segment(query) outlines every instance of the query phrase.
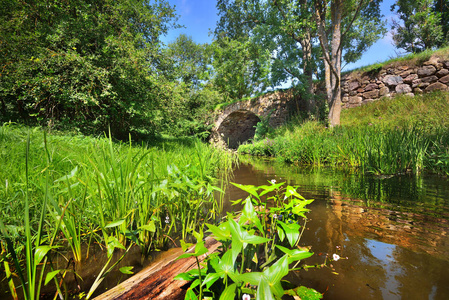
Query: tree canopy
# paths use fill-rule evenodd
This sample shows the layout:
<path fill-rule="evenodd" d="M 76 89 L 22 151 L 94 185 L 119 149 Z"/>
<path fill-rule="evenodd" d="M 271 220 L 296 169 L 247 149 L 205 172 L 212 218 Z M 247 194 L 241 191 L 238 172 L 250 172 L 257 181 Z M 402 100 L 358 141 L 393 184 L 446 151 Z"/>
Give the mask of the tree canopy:
<path fill-rule="evenodd" d="M 21 119 L 28 123 L 74 129 L 87 133 L 107 131 L 109 127 L 115 136 L 127 136 L 129 131 L 154 130 L 161 98 L 167 97 L 160 83 L 160 66 L 163 62 L 160 38 L 170 28 L 174 27 L 177 17 L 173 8 L 164 0 L 71 0 L 29 1 L 5 0 L 0 7 L 0 83 L 1 121 Z"/>

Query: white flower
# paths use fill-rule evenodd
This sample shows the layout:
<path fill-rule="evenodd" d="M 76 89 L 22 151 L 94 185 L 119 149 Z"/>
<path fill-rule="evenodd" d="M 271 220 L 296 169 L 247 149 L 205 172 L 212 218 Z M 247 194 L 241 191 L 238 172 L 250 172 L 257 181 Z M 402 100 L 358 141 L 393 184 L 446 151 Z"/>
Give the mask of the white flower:
<path fill-rule="evenodd" d="M 276 180 L 274 179 L 272 179 L 271 182 L 272 184 L 276 184 Z"/>
<path fill-rule="evenodd" d="M 277 219 L 277 214 L 273 214 L 273 218 L 276 219 Z"/>
<path fill-rule="evenodd" d="M 251 299 L 249 294 L 244 294 L 243 293 L 242 300 L 250 300 Z"/>
<path fill-rule="evenodd" d="M 338 261 L 340 258 L 341 257 L 337 254 L 333 254 L 333 259 L 334 261 Z"/>

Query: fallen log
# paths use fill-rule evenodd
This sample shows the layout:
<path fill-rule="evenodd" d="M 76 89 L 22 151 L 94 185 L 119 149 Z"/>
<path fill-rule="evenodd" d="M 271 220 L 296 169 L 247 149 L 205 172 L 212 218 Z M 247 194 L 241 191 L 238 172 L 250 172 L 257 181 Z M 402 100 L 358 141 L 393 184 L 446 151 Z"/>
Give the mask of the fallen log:
<path fill-rule="evenodd" d="M 177 260 L 176 259 L 184 253 L 181 248 L 174 248 L 169 250 L 171 253 L 164 259 L 156 263 L 149 266 L 135 275 L 108 291 L 98 296 L 93 300 L 128 299 L 144 299 L 161 300 L 163 299 L 180 300 L 184 299 L 188 283 L 187 281 L 179 280 L 172 280 L 175 276 L 181 273 L 186 272 L 197 267 L 195 256 Z M 222 244 L 211 237 L 207 237 L 205 241 L 205 247 L 210 251 L 198 258 L 202 263 L 206 256 L 214 252 Z M 194 246 L 187 251 L 188 252 L 194 252 Z"/>

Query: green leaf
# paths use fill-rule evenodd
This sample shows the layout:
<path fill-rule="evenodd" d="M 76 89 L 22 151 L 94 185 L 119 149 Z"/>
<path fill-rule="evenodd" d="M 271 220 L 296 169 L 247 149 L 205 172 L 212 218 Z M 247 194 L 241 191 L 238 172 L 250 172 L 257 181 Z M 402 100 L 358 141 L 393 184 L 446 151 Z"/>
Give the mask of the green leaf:
<path fill-rule="evenodd" d="M 113 253 L 116 247 L 117 248 L 118 248 L 126 250 L 126 249 L 118 240 L 115 236 L 108 236 L 107 245 L 107 254 L 109 258 Z"/>
<path fill-rule="evenodd" d="M 305 251 L 307 250 L 294 249 L 290 249 L 283 247 L 279 245 L 276 245 L 276 247 L 286 254 L 288 255 L 288 261 L 289 265 L 290 263 L 311 257 L 313 254 L 313 252 Z"/>
<path fill-rule="evenodd" d="M 211 224 L 206 224 L 209 230 L 207 231 L 211 232 L 218 241 L 225 241 L 231 239 L 231 232 L 229 228 L 229 223 L 227 222 L 221 223 L 218 227 Z"/>
<path fill-rule="evenodd" d="M 254 207 L 250 198 L 249 197 L 245 200 L 245 204 L 240 217 L 239 222 L 240 225 L 244 224 L 248 221 L 256 226 L 263 235 L 264 231 L 259 219 L 257 212 L 256 212 Z"/>
<path fill-rule="evenodd" d="M 122 220 L 119 220 L 111 222 L 104 227 L 106 228 L 111 228 L 119 226 L 124 223 L 125 219 L 120 219 Z"/>
<path fill-rule="evenodd" d="M 252 185 L 244 185 L 236 183 L 231 182 L 231 184 L 232 184 L 238 188 L 239 188 L 244 191 L 248 192 L 249 194 L 254 196 L 255 197 L 260 200 L 260 198 L 257 192 L 257 191 L 259 188 L 259 187 Z"/>
<path fill-rule="evenodd" d="M 191 288 L 189 288 L 186 293 L 185 298 L 185 300 L 198 300 L 198 298 L 194 292 Z"/>
<path fill-rule="evenodd" d="M 149 223 L 138 228 L 151 232 L 155 232 L 156 231 L 156 227 L 154 221 L 151 220 Z"/>
<path fill-rule="evenodd" d="M 281 225 L 284 230 L 285 233 L 291 247 L 295 247 L 294 246 L 299 238 L 300 234 L 299 230 L 301 226 L 299 224 L 295 223 L 287 224 L 281 221 L 277 220 L 277 223 Z"/>
<path fill-rule="evenodd" d="M 323 298 L 323 295 L 317 291 L 311 288 L 308 288 L 304 286 L 300 286 L 300 287 L 290 290 L 288 290 L 284 293 L 291 296 L 299 296 L 300 299 L 305 300 L 319 300 Z"/>
<path fill-rule="evenodd" d="M 36 265 L 40 264 L 42 260 L 47 254 L 50 250 L 58 247 L 52 246 L 54 247 L 50 246 L 44 245 L 42 246 L 38 246 L 35 250 L 35 258 L 34 256 L 35 265 Z"/>
<path fill-rule="evenodd" d="M 175 280 L 179 280 L 192 281 L 195 277 L 188 273 L 181 273 L 177 275 L 172 279 Z"/>
<path fill-rule="evenodd" d="M 178 259 L 186 258 L 194 256 L 195 257 L 201 256 L 202 255 L 208 252 L 208 250 L 204 245 L 204 241 L 201 241 L 196 244 L 195 248 L 193 253 L 185 253 L 177 258 Z"/>
<path fill-rule="evenodd" d="M 61 270 L 55 270 L 47 273 L 44 285 L 47 285 L 49 281 L 50 282 L 60 271 Z"/>
<path fill-rule="evenodd" d="M 263 275 L 263 273 L 261 272 L 252 272 L 250 273 L 246 273 L 237 275 L 238 280 L 244 282 L 244 286 L 247 282 L 248 283 L 252 285 L 258 285 Z"/>
<path fill-rule="evenodd" d="M 236 295 L 235 292 L 237 286 L 234 282 L 234 284 L 229 285 L 223 292 L 220 297 L 219 300 L 234 300 Z"/>
<path fill-rule="evenodd" d="M 54 183 L 56 183 L 62 181 L 66 181 L 71 178 L 75 176 L 78 170 L 78 166 L 76 166 L 70 173 L 70 174 L 62 176 L 62 177 L 54 181 Z"/>
<path fill-rule="evenodd" d="M 220 274 L 216 273 L 208 273 L 204 279 L 202 285 L 207 287 L 208 289 L 220 278 Z"/>
<path fill-rule="evenodd" d="M 270 286 L 266 279 L 263 277 L 262 277 L 258 285 L 256 297 L 256 300 L 275 300 L 271 291 Z"/>
<path fill-rule="evenodd" d="M 119 269 L 121 273 L 126 274 L 134 274 L 134 272 L 130 271 L 135 267 L 131 266 L 124 266 L 126 267 L 122 267 Z"/>

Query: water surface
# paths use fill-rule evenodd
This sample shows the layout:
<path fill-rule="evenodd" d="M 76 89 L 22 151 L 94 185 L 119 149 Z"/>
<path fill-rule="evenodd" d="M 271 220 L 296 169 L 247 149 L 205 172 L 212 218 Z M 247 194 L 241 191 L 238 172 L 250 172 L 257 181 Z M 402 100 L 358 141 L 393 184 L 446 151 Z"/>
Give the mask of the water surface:
<path fill-rule="evenodd" d="M 315 255 L 305 263 L 309 264 L 322 263 L 328 257 L 335 253 L 343 258 L 322 269 L 296 272 L 289 276 L 289 281 L 314 288 L 324 294 L 324 299 L 449 299 L 449 183 L 447 179 L 435 176 L 413 176 L 405 175 L 389 177 L 366 176 L 330 169 L 306 169 L 263 160 L 251 160 L 251 165 L 241 164 L 235 171 L 233 181 L 243 184 L 261 185 L 272 179 L 299 186 L 299 192 L 306 198 L 315 200 L 311 205 L 305 232 L 301 240 L 301 246 L 310 246 Z M 232 201 L 246 196 L 245 193 L 231 186 L 227 190 L 227 198 Z"/>

